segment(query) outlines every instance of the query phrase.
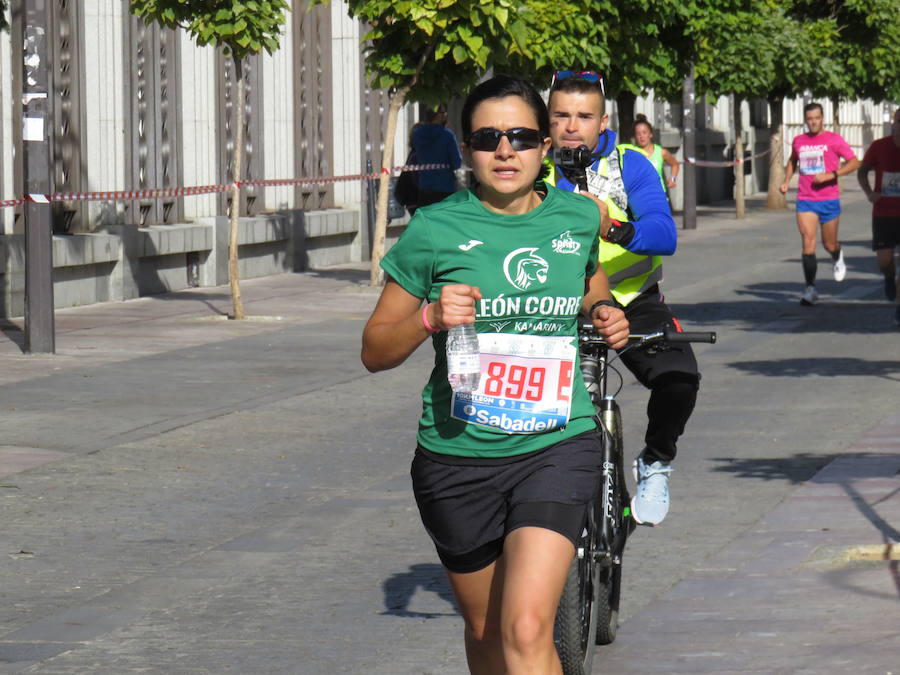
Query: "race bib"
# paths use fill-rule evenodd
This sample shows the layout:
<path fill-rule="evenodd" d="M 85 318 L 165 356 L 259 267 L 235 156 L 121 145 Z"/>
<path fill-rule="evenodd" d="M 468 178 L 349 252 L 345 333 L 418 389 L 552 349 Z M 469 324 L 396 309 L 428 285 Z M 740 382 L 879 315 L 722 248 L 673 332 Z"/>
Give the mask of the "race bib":
<path fill-rule="evenodd" d="M 539 433 L 564 426 L 570 418 L 573 379 L 575 367 L 576 351 L 574 338 L 490 333 L 478 334 L 481 356 L 481 378 L 477 391 L 470 393 L 454 392 L 451 404 L 451 416 L 470 424 L 500 429 L 509 433 Z"/>
<path fill-rule="evenodd" d="M 800 152 L 799 157 L 799 170 L 801 175 L 813 175 L 825 172 L 825 159 L 823 150 L 805 150 Z"/>
<path fill-rule="evenodd" d="M 881 191 L 881 195 L 888 197 L 896 197 L 900 196 L 900 173 L 894 172 L 882 172 Z"/>

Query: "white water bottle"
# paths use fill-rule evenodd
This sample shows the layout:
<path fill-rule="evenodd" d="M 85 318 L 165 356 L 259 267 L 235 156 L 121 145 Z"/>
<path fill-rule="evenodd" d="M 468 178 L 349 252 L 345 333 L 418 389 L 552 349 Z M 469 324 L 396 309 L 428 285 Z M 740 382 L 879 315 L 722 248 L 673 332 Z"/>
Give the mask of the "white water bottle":
<path fill-rule="evenodd" d="M 477 390 L 480 380 L 480 352 L 478 339 L 474 324 L 454 326 L 449 330 L 446 343 L 446 352 L 448 379 L 452 389 L 456 392 L 464 392 L 469 393 Z"/>

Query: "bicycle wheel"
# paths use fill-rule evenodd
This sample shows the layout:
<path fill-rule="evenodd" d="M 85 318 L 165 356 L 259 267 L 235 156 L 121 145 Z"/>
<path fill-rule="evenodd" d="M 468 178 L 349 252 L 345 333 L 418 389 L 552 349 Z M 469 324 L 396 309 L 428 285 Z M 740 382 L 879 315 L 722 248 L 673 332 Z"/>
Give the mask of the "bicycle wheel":
<path fill-rule="evenodd" d="M 596 622 L 595 645 L 609 645 L 615 640 L 618 626 L 619 602 L 621 587 L 621 564 L 613 564 L 608 568 L 604 569 L 598 576 L 595 607 L 597 616 Z"/>
<path fill-rule="evenodd" d="M 588 519 L 582 539 L 579 546 L 581 553 L 576 555 L 570 566 L 564 588 L 557 611 L 554 629 L 554 638 L 564 675 L 587 675 L 591 673 L 594 651 L 594 639 L 597 629 L 597 593 L 599 577 L 598 565 L 591 554 L 596 542 L 597 529 L 593 506 L 589 511 Z"/>

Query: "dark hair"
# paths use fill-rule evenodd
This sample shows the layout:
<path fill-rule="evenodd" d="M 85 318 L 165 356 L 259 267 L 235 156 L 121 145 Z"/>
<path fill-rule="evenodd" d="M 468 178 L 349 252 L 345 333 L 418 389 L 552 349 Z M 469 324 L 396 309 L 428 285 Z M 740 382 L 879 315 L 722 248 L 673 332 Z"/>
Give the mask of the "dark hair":
<path fill-rule="evenodd" d="M 650 131 L 651 135 L 653 135 L 654 131 L 653 127 L 646 116 L 645 114 L 637 114 L 633 123 L 632 131 L 636 132 L 638 125 L 643 124 L 647 126 Z"/>
<path fill-rule="evenodd" d="M 552 100 L 553 94 L 557 92 L 587 94 L 594 93 L 598 95 L 600 99 L 600 113 L 602 116 L 605 112 L 605 98 L 600 80 L 593 82 L 581 77 L 574 76 L 555 81 L 550 89 L 548 96 L 548 102 Z"/>
<path fill-rule="evenodd" d="M 813 110 L 817 109 L 824 115 L 823 107 L 820 103 L 812 102 L 805 105 L 803 110 L 804 114 Z"/>
<path fill-rule="evenodd" d="M 475 109 L 480 103 L 490 99 L 500 99 L 512 96 L 516 96 L 522 99 L 534 112 L 538 125 L 538 130 L 547 138 L 550 134 L 550 122 L 548 110 L 542 98 L 535 88 L 528 82 L 520 78 L 506 75 L 498 75 L 477 85 L 468 95 L 463 106 L 461 116 L 461 127 L 464 142 L 467 142 L 472 130 L 472 117 Z"/>
<path fill-rule="evenodd" d="M 435 108 L 427 110 L 425 116 L 425 123 L 433 123 L 443 115 L 446 115 L 446 108 L 444 105 L 440 105 Z"/>

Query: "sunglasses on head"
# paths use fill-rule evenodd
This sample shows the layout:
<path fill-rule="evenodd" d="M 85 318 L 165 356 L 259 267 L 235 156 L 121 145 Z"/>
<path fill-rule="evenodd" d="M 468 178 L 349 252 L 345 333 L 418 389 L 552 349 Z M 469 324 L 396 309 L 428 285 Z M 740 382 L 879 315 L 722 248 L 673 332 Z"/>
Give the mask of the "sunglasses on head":
<path fill-rule="evenodd" d="M 492 128 L 482 128 L 471 133 L 467 142 L 468 146 L 474 151 L 495 151 L 499 145 L 502 137 L 506 137 L 514 151 L 519 151 L 539 148 L 544 140 L 543 134 L 538 130 L 526 128 L 516 128 L 503 131 Z"/>
<path fill-rule="evenodd" d="M 601 92 L 605 96 L 604 78 L 601 74 L 591 71 L 559 70 L 554 73 L 551 83 L 551 88 L 559 81 L 573 78 L 587 81 L 587 82 L 599 84 Z"/>

